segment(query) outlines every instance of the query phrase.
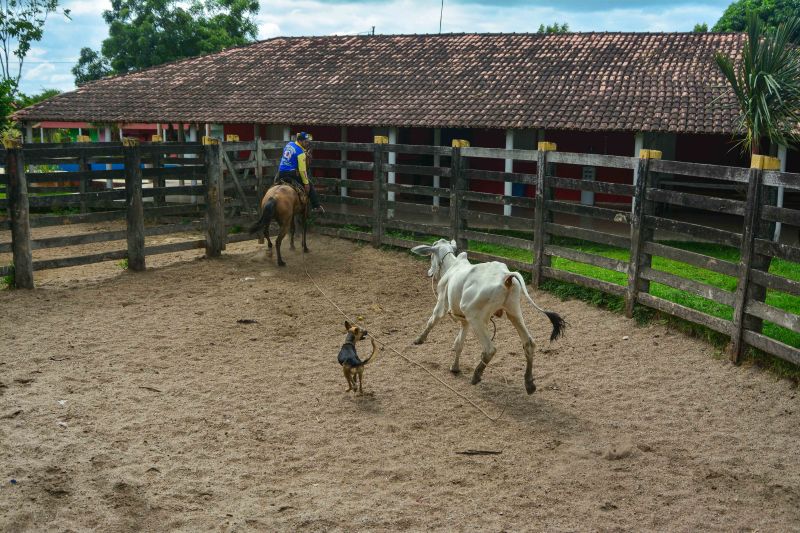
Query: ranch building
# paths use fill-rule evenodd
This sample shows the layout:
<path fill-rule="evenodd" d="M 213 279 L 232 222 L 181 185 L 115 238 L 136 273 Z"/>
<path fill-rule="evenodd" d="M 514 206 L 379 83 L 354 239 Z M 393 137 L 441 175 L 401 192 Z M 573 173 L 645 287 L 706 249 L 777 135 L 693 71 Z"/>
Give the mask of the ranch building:
<path fill-rule="evenodd" d="M 663 159 L 747 167 L 750 158 L 736 145 L 737 105 L 713 58 L 717 52 L 740 58 L 746 35 L 734 33 L 577 33 L 555 35 L 529 34 L 474 34 L 281 37 L 96 81 L 18 112 L 30 140 L 35 123 L 82 122 L 105 125 L 103 140 L 110 140 L 132 124 L 149 124 L 173 140 L 197 140 L 200 135 L 236 135 L 243 141 L 256 138 L 288 140 L 293 132 L 305 130 L 321 141 L 372 142 L 375 135 L 387 135 L 391 144 L 449 145 L 453 139 L 463 139 L 478 147 L 533 149 L 541 139 L 556 143 L 559 151 L 631 156 L 646 148 L 662 150 Z M 632 171 L 572 166 L 557 170 L 562 177 L 632 183 Z M 506 160 L 476 160 L 473 169 L 531 172 L 536 163 Z M 584 191 L 558 191 L 562 198 L 590 204 L 626 202 L 625 198 Z M 489 181 L 471 185 L 482 192 L 531 195 L 531 186 Z M 771 147 L 788 171 L 800 172 L 800 155 L 783 147 Z M 371 173 L 344 169 L 316 169 L 315 175 L 371 180 Z M 430 165 L 436 156 L 392 155 L 397 164 Z M 397 176 L 397 183 L 424 183 L 432 177 Z M 315 159 L 341 158 L 340 152 L 317 151 Z M 350 153 L 348 159 L 359 160 L 359 154 Z"/>

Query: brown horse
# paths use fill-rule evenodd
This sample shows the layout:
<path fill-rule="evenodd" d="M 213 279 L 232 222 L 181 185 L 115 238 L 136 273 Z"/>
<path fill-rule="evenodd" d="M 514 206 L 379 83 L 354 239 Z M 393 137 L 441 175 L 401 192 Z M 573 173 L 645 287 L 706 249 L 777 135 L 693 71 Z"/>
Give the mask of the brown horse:
<path fill-rule="evenodd" d="M 281 243 L 289 230 L 291 234 L 290 247 L 294 251 L 295 218 L 298 218 L 302 227 L 302 244 L 304 253 L 309 251 L 306 242 L 306 238 L 308 206 L 307 198 L 299 193 L 293 186 L 286 184 L 276 184 L 268 189 L 261 202 L 262 213 L 260 219 L 248 230 L 252 235 L 262 229 L 268 244 L 268 255 L 272 255 L 272 243 L 269 236 L 269 227 L 273 217 L 280 227 L 276 240 L 277 256 L 277 263 L 280 267 L 286 265 L 281 256 Z"/>

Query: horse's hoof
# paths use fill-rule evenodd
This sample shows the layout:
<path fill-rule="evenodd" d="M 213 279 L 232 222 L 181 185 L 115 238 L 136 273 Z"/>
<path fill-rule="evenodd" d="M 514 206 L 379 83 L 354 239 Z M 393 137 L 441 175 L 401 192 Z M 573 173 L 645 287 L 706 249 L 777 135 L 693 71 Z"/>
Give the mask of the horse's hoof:
<path fill-rule="evenodd" d="M 303 252 L 306 253 L 310 253 L 310 249 L 306 247 L 307 248 L 304 248 Z"/>
<path fill-rule="evenodd" d="M 280 261 L 276 264 L 281 267 L 285 267 L 286 265 L 286 263 L 282 261 Z"/>
<path fill-rule="evenodd" d="M 534 382 L 532 381 L 526 381 L 525 384 L 526 390 L 528 395 L 533 394 L 536 390 L 536 386 Z"/>
<path fill-rule="evenodd" d="M 461 373 L 459 366 L 451 365 L 450 369 L 449 369 L 451 373 L 456 374 L 456 375 Z"/>

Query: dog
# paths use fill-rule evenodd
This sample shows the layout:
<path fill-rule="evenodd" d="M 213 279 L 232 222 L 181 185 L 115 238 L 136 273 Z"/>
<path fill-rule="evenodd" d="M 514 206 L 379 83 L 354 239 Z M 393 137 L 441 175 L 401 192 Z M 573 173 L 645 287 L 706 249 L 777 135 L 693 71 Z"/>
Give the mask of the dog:
<path fill-rule="evenodd" d="M 342 366 L 344 375 L 347 381 L 348 387 L 346 392 L 353 391 L 359 395 L 363 395 L 363 387 L 362 389 L 364 367 L 373 360 L 379 350 L 374 339 L 370 337 L 372 348 L 372 352 L 369 357 L 362 361 L 357 355 L 356 346 L 356 342 L 368 336 L 367 330 L 345 321 L 344 325 L 347 332 L 347 335 L 338 355 L 338 361 Z M 356 384 L 359 386 L 356 392 Z"/>

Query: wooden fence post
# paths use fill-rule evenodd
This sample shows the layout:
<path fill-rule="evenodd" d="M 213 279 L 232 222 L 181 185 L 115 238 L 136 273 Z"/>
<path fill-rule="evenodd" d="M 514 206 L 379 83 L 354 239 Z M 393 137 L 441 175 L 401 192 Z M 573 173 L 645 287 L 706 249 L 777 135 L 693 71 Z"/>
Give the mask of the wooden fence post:
<path fill-rule="evenodd" d="M 16 288 L 23 288 L 30 289 L 34 288 L 29 211 L 29 204 L 25 171 L 24 154 L 21 141 L 17 140 L 3 141 L 7 151 L 6 165 L 8 210 L 11 220 L 13 260 L 14 270 L 14 283 Z"/>
<path fill-rule="evenodd" d="M 222 171 L 221 164 L 221 146 L 218 139 L 203 137 L 204 159 L 206 171 L 205 179 L 206 189 L 205 197 L 206 205 L 206 257 L 219 257 L 225 246 L 227 234 L 225 226 L 223 203 Z"/>
<path fill-rule="evenodd" d="M 388 137 L 384 136 L 374 136 L 373 172 L 373 212 L 372 243 L 374 247 L 380 247 L 384 234 L 384 219 L 387 206 L 387 200 L 386 189 L 384 179 L 385 174 L 383 170 L 386 157 L 386 149 L 384 145 L 388 144 Z"/>
<path fill-rule="evenodd" d="M 154 188 L 161 189 L 166 188 L 166 180 L 158 171 L 163 165 L 162 160 L 164 153 L 152 153 L 152 166 L 155 174 L 152 183 Z M 155 206 L 163 206 L 166 202 L 166 196 L 162 191 L 153 195 L 153 202 Z M 163 138 L 162 135 L 152 135 L 151 140 L 154 144 L 163 142 Z"/>
<path fill-rule="evenodd" d="M 466 164 L 465 158 L 461 155 L 461 149 L 470 146 L 468 141 L 459 139 L 453 139 L 452 144 L 450 190 L 450 200 L 449 204 L 452 239 L 456 241 L 456 249 L 460 251 L 468 251 L 468 240 L 464 236 L 466 228 L 464 192 L 468 189 L 467 179 L 464 172 Z"/>
<path fill-rule="evenodd" d="M 128 268 L 133 271 L 145 271 L 145 248 L 142 185 L 141 154 L 138 139 L 123 138 L 123 145 L 125 176 L 125 195 L 127 211 L 127 250 Z"/>
<path fill-rule="evenodd" d="M 643 253 L 644 243 L 653 240 L 653 230 L 645 228 L 644 219 L 646 215 L 654 215 L 654 202 L 646 199 L 647 190 L 650 185 L 651 177 L 649 165 L 651 159 L 661 159 L 661 152 L 656 150 L 641 149 L 636 173 L 637 179 L 632 200 L 630 226 L 631 250 L 628 267 L 628 277 L 627 290 L 625 296 L 625 316 L 631 319 L 639 292 L 649 292 L 649 281 L 641 279 L 641 273 L 644 268 L 650 267 L 652 260 L 651 255 Z"/>
<path fill-rule="evenodd" d="M 263 142 L 259 136 L 256 140 L 256 149 L 255 160 L 256 162 L 255 175 L 257 179 L 256 190 L 256 195 L 259 200 L 262 195 L 263 177 L 263 168 L 264 164 L 263 151 Z"/>
<path fill-rule="evenodd" d="M 739 276 L 735 293 L 730 344 L 728 348 L 729 357 L 733 363 L 738 364 L 744 351 L 743 333 L 745 329 L 760 332 L 762 327 L 762 319 L 747 315 L 745 311 L 749 301 L 764 301 L 766 296 L 766 287 L 750 283 L 752 269 L 768 271 L 772 258 L 754 253 L 754 243 L 756 238 L 770 239 L 770 225 L 761 220 L 761 205 L 766 193 L 763 183 L 763 170 L 780 170 L 780 161 L 776 158 L 754 155 L 751 162 L 747 198 L 745 209 L 739 265 Z"/>
<path fill-rule="evenodd" d="M 90 166 L 85 151 L 81 150 L 78 158 L 79 172 L 81 176 L 79 183 L 80 205 L 80 213 L 84 214 L 88 212 L 87 202 L 85 196 L 87 192 L 87 187 L 89 180 L 88 173 L 90 170 Z M 80 134 L 77 138 L 77 142 L 82 144 L 91 142 L 91 138 Z"/>
<path fill-rule="evenodd" d="M 535 202 L 534 225 L 534 254 L 532 272 L 532 287 L 538 288 L 542 280 L 543 268 L 551 266 L 551 258 L 545 254 L 544 249 L 549 240 L 545 225 L 551 221 L 551 215 L 547 209 L 547 202 L 553 199 L 553 190 L 545 184 L 548 173 L 548 168 L 547 156 L 549 152 L 558 150 L 556 144 L 542 141 L 537 144 L 538 153 L 537 162 L 537 180 Z"/>

